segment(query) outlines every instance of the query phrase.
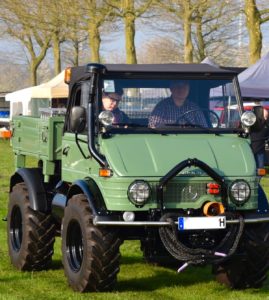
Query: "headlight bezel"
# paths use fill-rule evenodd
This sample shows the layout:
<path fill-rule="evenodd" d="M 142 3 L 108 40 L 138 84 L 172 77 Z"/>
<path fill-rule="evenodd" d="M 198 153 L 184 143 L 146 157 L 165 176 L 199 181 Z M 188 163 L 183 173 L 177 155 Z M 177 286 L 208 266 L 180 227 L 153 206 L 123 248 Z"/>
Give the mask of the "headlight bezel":
<path fill-rule="evenodd" d="M 129 201 L 137 207 L 143 207 L 147 202 L 151 196 L 152 191 L 150 185 L 147 181 L 143 180 L 134 180 L 129 186 L 127 192 L 128 197 Z M 136 200 L 134 196 L 134 191 L 131 190 L 134 189 L 136 185 L 144 185 L 145 188 L 146 186 L 146 192 L 149 194 L 145 194 L 145 196 L 142 200 L 138 200 L 139 196 L 138 195 L 139 191 L 141 194 L 141 190 L 138 190 L 138 187 L 136 187 Z"/>
<path fill-rule="evenodd" d="M 242 179 L 239 179 L 232 182 L 229 187 L 229 194 L 230 198 L 234 204 L 238 205 L 236 206 L 241 206 L 245 204 L 249 199 L 251 195 L 251 190 L 250 186 L 248 182 Z M 236 198 L 233 191 L 233 187 L 239 184 L 243 184 L 247 187 L 245 189 L 239 188 L 238 189 L 238 193 L 237 191 L 238 197 Z M 242 192 L 242 190 L 246 192 L 246 190 L 248 190 L 247 194 L 244 199 L 240 200 L 238 199 L 240 196 L 240 189 Z"/>

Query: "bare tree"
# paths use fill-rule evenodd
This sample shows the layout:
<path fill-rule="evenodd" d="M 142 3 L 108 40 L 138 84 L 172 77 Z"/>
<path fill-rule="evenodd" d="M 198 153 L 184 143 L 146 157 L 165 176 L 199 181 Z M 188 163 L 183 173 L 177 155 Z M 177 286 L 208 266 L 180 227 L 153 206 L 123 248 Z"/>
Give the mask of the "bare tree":
<path fill-rule="evenodd" d="M 221 46 L 223 57 L 230 47 L 226 47 L 227 51 L 222 46 L 228 43 L 232 44 L 237 42 L 239 37 L 239 32 L 236 30 L 238 21 L 239 7 L 235 2 L 232 6 L 230 1 L 207 0 L 197 7 L 196 11 L 194 12 L 193 21 L 194 28 L 193 33 L 194 52 L 195 60 L 199 62 L 203 60 L 207 56 L 216 57 L 217 49 Z"/>
<path fill-rule="evenodd" d="M 169 37 L 163 37 L 159 36 L 152 39 L 150 40 L 144 44 L 143 43 L 143 48 L 139 48 L 141 49 L 138 51 L 138 59 L 139 63 L 161 63 L 159 64 L 166 63 L 178 63 L 183 61 L 183 53 L 180 53 L 179 49 L 178 48 L 178 42 L 173 39 Z"/>
<path fill-rule="evenodd" d="M 199 6 L 203 4 L 206 0 L 197 1 L 187 0 L 168 0 L 164 2 L 160 0 L 158 0 L 158 5 L 163 9 L 164 9 L 176 17 L 181 23 L 183 28 L 184 36 L 184 60 L 187 64 L 193 62 L 193 53 L 192 30 L 192 24 L 194 16 Z"/>
<path fill-rule="evenodd" d="M 87 0 L 71 1 L 69 0 L 69 15 L 68 13 L 69 18 L 68 27 L 72 30 L 76 28 L 75 32 L 87 32 L 88 39 L 90 51 L 90 58 L 92 62 L 100 62 L 101 30 L 105 23 L 110 20 L 111 7 L 108 6 L 104 0 Z M 74 34 L 71 40 L 75 41 L 74 40 Z M 78 37 L 78 34 L 75 35 Z"/>
<path fill-rule="evenodd" d="M 64 0 L 60 1 L 42 0 L 38 0 L 41 14 L 43 18 L 37 22 L 39 28 L 45 32 L 46 30 L 51 37 L 51 45 L 53 53 L 54 61 L 54 74 L 56 75 L 61 72 L 61 53 L 60 44 L 66 41 L 67 29 L 66 22 L 67 24 L 67 12 L 68 10 L 67 1 Z M 45 28 L 40 27 L 44 24 Z"/>
<path fill-rule="evenodd" d="M 39 14 L 39 5 L 36 6 L 26 0 L 22 1 L 18 0 L 7 0 L 0 3 L 0 17 L 2 21 L 5 25 L 6 33 L 10 36 L 20 41 L 27 50 L 29 58 L 29 64 L 31 80 L 32 85 L 37 85 L 37 69 L 40 64 L 44 58 L 50 45 L 51 37 L 47 32 L 40 31 L 30 19 L 24 18 L 29 14 Z"/>
<path fill-rule="evenodd" d="M 113 10 L 113 15 L 117 17 L 122 19 L 124 23 L 125 38 L 126 60 L 126 64 L 136 64 L 137 60 L 135 42 L 135 31 L 136 33 L 135 25 L 136 19 L 140 17 L 147 12 L 153 3 L 153 0 L 141 0 L 137 1 L 133 0 L 124 0 L 120 1 L 116 0 L 107 0 L 106 2 Z"/>
<path fill-rule="evenodd" d="M 248 30 L 249 38 L 249 53 L 250 63 L 252 64 L 259 60 L 261 56 L 262 44 L 262 38 L 263 40 L 261 29 L 261 24 L 265 23 L 265 22 L 269 21 L 269 5 L 267 1 L 267 7 L 259 10 L 256 3 L 256 0 L 245 0 L 245 5 L 244 10 L 246 17 L 246 25 Z"/>

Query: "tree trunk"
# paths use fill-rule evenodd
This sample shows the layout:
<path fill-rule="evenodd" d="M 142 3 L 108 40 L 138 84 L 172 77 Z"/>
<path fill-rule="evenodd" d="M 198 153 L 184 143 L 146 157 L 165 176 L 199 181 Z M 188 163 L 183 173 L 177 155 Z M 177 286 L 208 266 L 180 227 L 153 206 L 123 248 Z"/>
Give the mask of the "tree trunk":
<path fill-rule="evenodd" d="M 129 64 L 137 64 L 136 50 L 135 47 L 135 20 L 136 18 L 134 12 L 135 11 L 134 6 L 134 0 L 125 0 L 124 5 L 125 14 L 124 16 L 125 34 L 125 38 L 126 58 L 126 63 Z"/>
<path fill-rule="evenodd" d="M 54 72 L 55 76 L 59 74 L 61 71 L 61 64 L 60 47 L 60 42 L 58 37 L 57 34 L 54 34 L 52 40 L 53 46 L 54 64 Z"/>
<path fill-rule="evenodd" d="M 257 60 L 259 60 L 261 56 L 262 44 L 261 22 L 261 17 L 258 9 L 257 8 L 255 0 L 245 0 L 246 25 L 248 30 L 249 38 L 249 56 L 250 64 L 254 64 Z"/>
<path fill-rule="evenodd" d="M 32 86 L 36 86 L 37 84 L 37 69 L 39 65 L 35 60 L 31 60 L 30 65 L 30 74 L 31 84 Z"/>
<path fill-rule="evenodd" d="M 184 62 L 187 63 L 192 63 L 193 61 L 193 45 L 191 37 L 191 30 L 192 18 L 192 14 L 191 10 L 190 3 L 189 1 L 185 1 L 183 2 L 184 8 L 184 14 L 183 18 L 184 26 L 183 24 L 184 36 Z"/>
<path fill-rule="evenodd" d="M 49 43 L 49 40 L 47 40 L 45 44 L 43 46 L 38 56 L 37 57 L 33 49 L 33 44 L 30 48 L 29 44 L 27 48 L 30 54 L 31 59 L 30 62 L 30 77 L 32 86 L 38 85 L 37 84 L 37 70 L 39 66 L 43 60 L 46 55 Z"/>
<path fill-rule="evenodd" d="M 199 62 L 203 60 L 206 57 L 205 52 L 205 45 L 202 32 L 202 19 L 201 17 L 197 17 L 196 20 L 196 30 L 197 42 L 199 57 Z"/>
<path fill-rule="evenodd" d="M 91 53 L 91 62 L 100 62 L 100 47 L 101 39 L 100 35 L 99 28 L 96 24 L 91 23 L 89 26 L 89 31 L 88 29 L 89 35 L 89 45 Z"/>
<path fill-rule="evenodd" d="M 78 41 L 74 41 L 74 56 L 73 60 L 74 66 L 78 66 L 79 64 L 79 43 Z"/>

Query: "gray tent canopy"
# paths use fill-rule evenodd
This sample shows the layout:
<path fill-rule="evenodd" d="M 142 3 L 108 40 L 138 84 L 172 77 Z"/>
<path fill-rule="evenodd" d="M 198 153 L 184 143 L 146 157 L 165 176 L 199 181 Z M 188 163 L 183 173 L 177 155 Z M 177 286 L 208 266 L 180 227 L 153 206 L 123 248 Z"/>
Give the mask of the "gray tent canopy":
<path fill-rule="evenodd" d="M 244 98 L 269 98 L 269 84 L 268 80 L 269 76 L 269 52 L 265 55 L 258 61 L 254 64 L 238 75 L 238 78 L 241 90 L 241 93 Z"/>

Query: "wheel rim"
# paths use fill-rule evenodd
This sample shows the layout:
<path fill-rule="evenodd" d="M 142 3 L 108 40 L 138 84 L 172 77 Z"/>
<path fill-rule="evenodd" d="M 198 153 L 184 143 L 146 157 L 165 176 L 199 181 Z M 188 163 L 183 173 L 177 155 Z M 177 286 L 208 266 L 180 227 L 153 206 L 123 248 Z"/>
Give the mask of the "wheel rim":
<path fill-rule="evenodd" d="M 17 206 L 15 206 L 12 210 L 10 224 L 10 238 L 13 249 L 17 252 L 20 250 L 22 242 L 23 231 L 22 230 L 22 216 L 20 208 Z"/>
<path fill-rule="evenodd" d="M 83 256 L 83 249 L 82 234 L 80 225 L 78 221 L 74 220 L 69 223 L 67 230 L 66 248 L 67 250 L 67 257 L 69 265 L 74 272 L 78 272 L 80 269 L 82 264 Z"/>

